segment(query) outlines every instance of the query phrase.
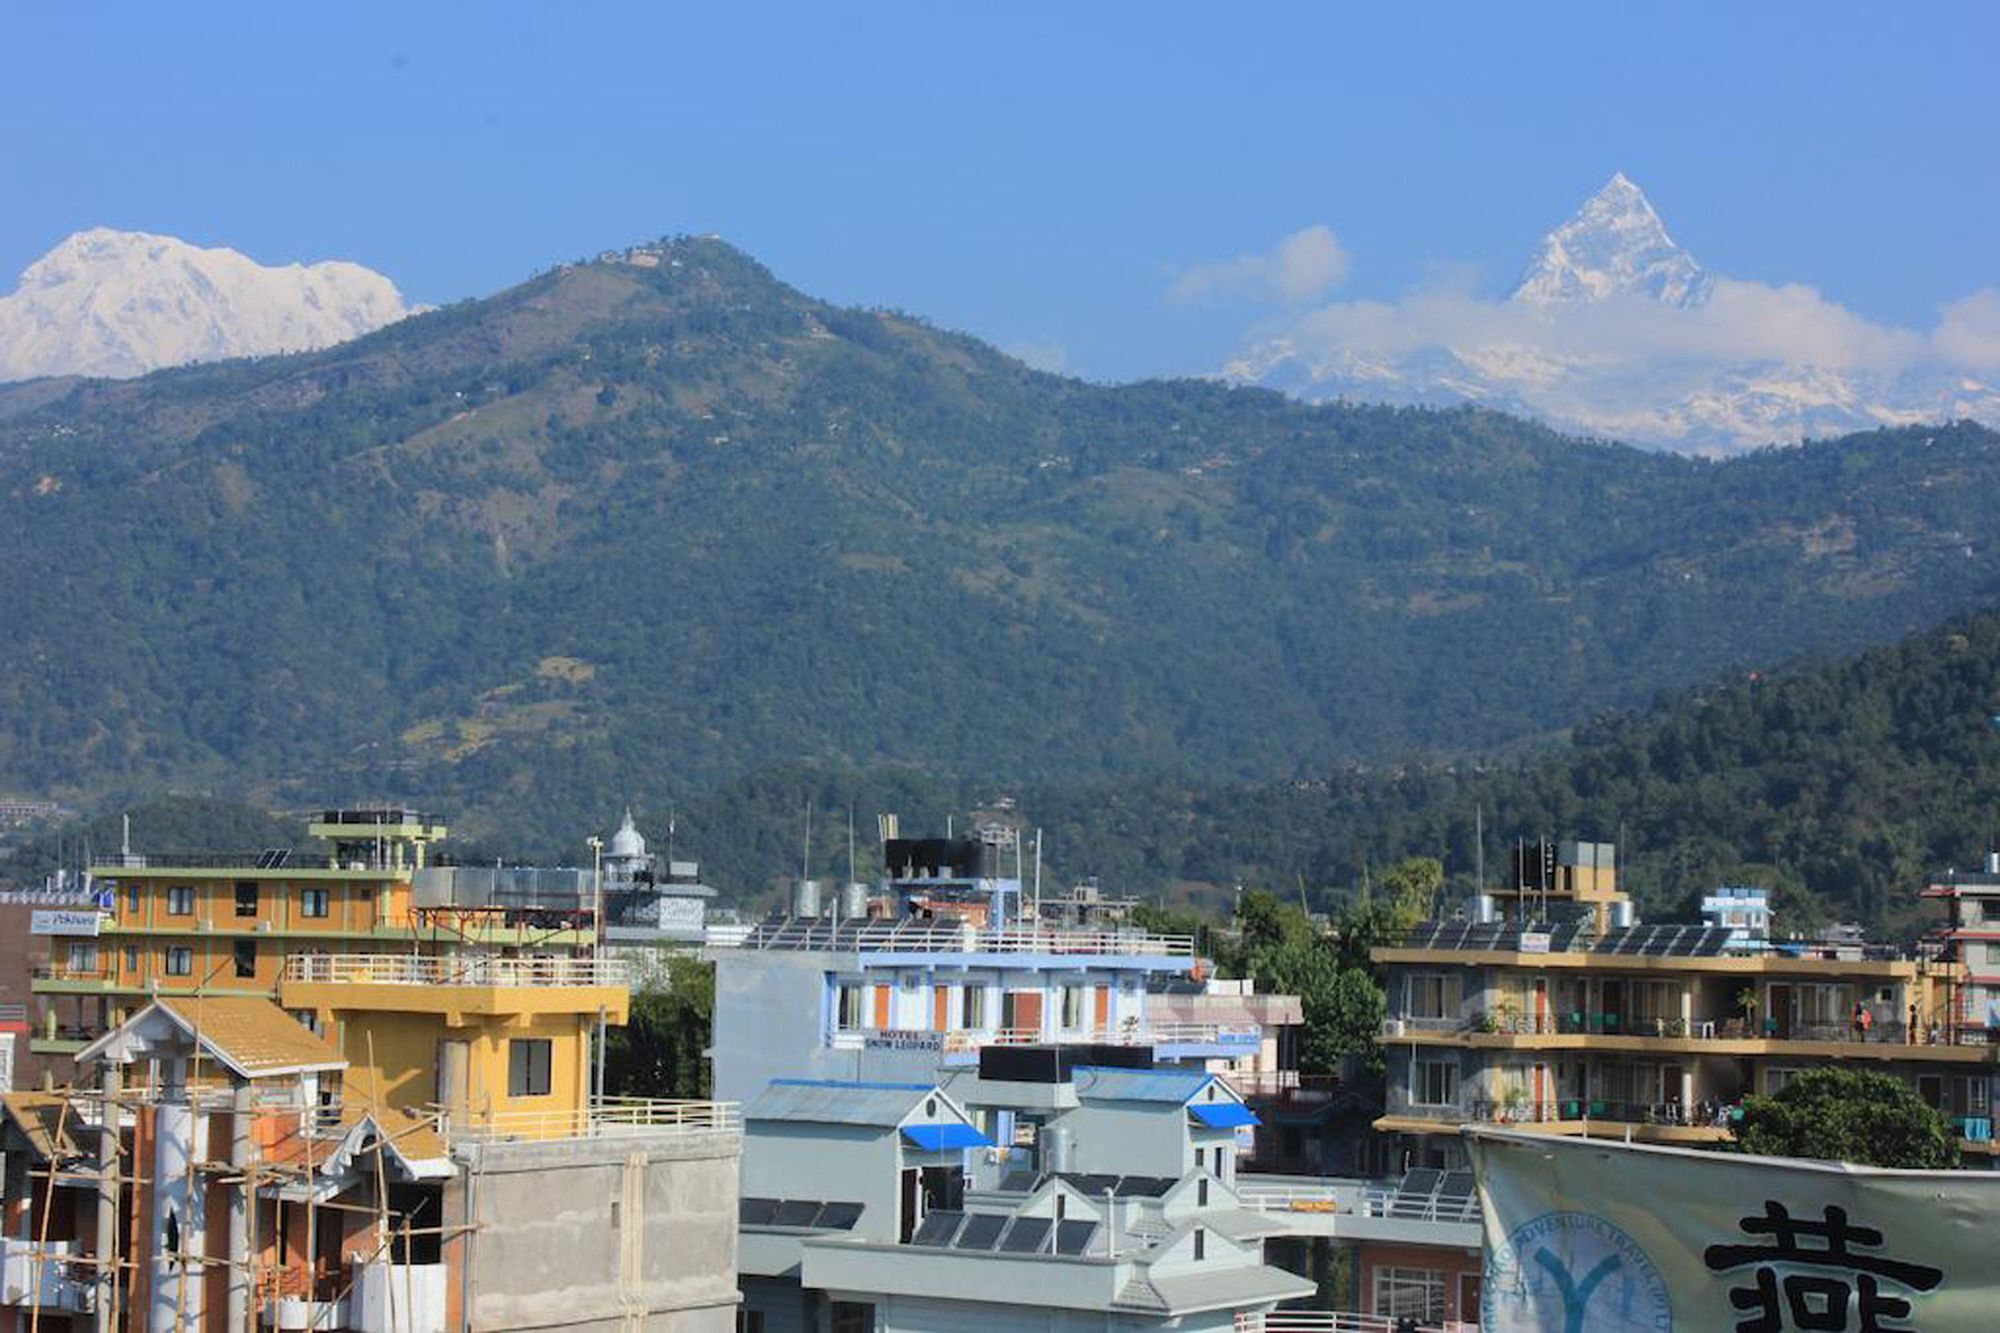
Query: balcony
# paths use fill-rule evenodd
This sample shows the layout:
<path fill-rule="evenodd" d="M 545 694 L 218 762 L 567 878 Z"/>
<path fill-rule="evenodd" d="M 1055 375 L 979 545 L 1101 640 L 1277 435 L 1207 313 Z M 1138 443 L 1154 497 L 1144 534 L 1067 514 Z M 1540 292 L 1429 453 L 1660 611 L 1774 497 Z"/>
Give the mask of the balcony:
<path fill-rule="evenodd" d="M 1101 931 L 1038 927 L 993 929 L 966 922 L 911 919 L 893 922 L 780 916 L 752 928 L 737 947 L 749 950 L 783 950 L 868 953 L 1054 955 L 1069 957 L 1194 959 L 1193 936 L 1159 934 L 1138 930 Z"/>
<path fill-rule="evenodd" d="M 95 1292 L 91 1277 L 93 1269 L 79 1254 L 73 1241 L 52 1241 L 39 1246 L 34 1240 L 10 1239 L 0 1240 L 0 1306 L 34 1307 L 62 1313 L 89 1314 L 95 1309 Z"/>
<path fill-rule="evenodd" d="M 1393 1017 L 1383 1020 L 1383 1039 L 1589 1037 L 1690 1043 L 1798 1042 L 1863 1045 L 1907 1045 L 1970 1048 L 1992 1046 L 1992 1033 L 1982 1028 L 1939 1029 L 1933 1042 L 1925 1029 L 1913 1033 L 1903 1022 L 1874 1022 L 1864 1030 L 1848 1022 L 1750 1021 L 1739 1015 L 1689 1018 L 1572 1011 L 1542 1015 L 1519 1016 L 1491 1012 L 1443 1017 Z"/>
<path fill-rule="evenodd" d="M 739 1132 L 743 1126 L 738 1103 L 717 1101 L 607 1097 L 593 1100 L 588 1106 L 545 1111 L 481 1112 L 461 1111 L 441 1114 L 440 1127 L 448 1142 L 484 1143 L 526 1140 L 530 1141 L 678 1137 Z"/>
<path fill-rule="evenodd" d="M 294 954 L 287 958 L 282 980 L 288 984 L 498 988 L 583 987 L 626 987 L 629 975 L 626 963 L 617 959 L 557 956 L 497 957 L 488 955 Z"/>
<path fill-rule="evenodd" d="M 1406 1094 L 1391 1093 L 1388 1116 L 1450 1124 L 1544 1125 L 1596 1121 L 1701 1132 L 1693 1137 L 1722 1136 L 1742 1117 L 1740 1105 L 1720 1102 L 1699 1103 L 1692 1107 L 1679 1102 L 1651 1102 L 1582 1097 L 1549 1099 L 1469 1100 L 1440 1105 L 1412 1103 Z"/>

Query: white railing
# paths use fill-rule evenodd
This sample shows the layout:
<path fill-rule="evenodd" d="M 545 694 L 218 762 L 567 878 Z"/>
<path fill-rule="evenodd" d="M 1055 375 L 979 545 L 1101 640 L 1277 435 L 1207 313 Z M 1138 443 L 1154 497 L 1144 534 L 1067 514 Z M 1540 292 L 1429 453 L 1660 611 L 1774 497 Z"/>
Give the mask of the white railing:
<path fill-rule="evenodd" d="M 1039 953 L 1092 956 L 1164 956 L 1193 959 L 1194 937 L 1137 931 L 1099 931 L 1042 927 L 990 929 L 963 922 L 912 920 L 889 922 L 787 917 L 766 921 L 747 932 L 739 947 L 756 950 L 965 953 L 978 952 L 1017 954 Z M 722 940 L 711 934 L 709 944 L 719 946 Z"/>
<path fill-rule="evenodd" d="M 1398 1317 L 1343 1312 L 1278 1310 L 1267 1313 L 1239 1313 L 1235 1319 L 1235 1333 L 1398 1333 L 1407 1326 Z M 1456 1321 L 1428 1321 L 1420 1319 L 1414 1323 L 1419 1333 L 1479 1333 L 1479 1324 Z"/>
<path fill-rule="evenodd" d="M 836 1049 L 861 1049 L 873 1046 L 907 1049 L 933 1049 L 956 1054 L 972 1053 L 987 1047 L 1050 1044 L 1080 1044 L 1146 1046 L 1183 1044 L 1230 1045 L 1258 1044 L 1263 1031 L 1255 1025 L 1168 1023 L 1150 1026 L 1044 1031 L 1039 1029 L 1011 1028 L 986 1030 L 902 1028 L 880 1029 L 842 1029 L 834 1032 L 831 1043 Z"/>
<path fill-rule="evenodd" d="M 1262 1184 L 1248 1177 L 1238 1177 L 1236 1192 L 1244 1207 L 1265 1212 L 1345 1213 L 1352 1216 L 1436 1223 L 1477 1223 L 1482 1216 L 1476 1197 L 1408 1193 L 1378 1186 L 1338 1189 L 1330 1182 L 1326 1185 L 1304 1183 Z"/>
<path fill-rule="evenodd" d="M 503 1140 L 545 1140 L 652 1136 L 663 1134 L 700 1134 L 741 1130 L 741 1107 L 735 1102 L 612 1097 L 594 1100 L 589 1106 L 560 1109 L 489 1112 L 459 1110 L 441 1115 L 441 1126 L 449 1140 L 480 1142 Z"/>
<path fill-rule="evenodd" d="M 503 957 L 485 955 L 323 954 L 293 954 L 287 958 L 283 978 L 288 983 L 503 987 L 557 987 L 628 986 L 628 965 L 617 959 L 558 956 Z"/>

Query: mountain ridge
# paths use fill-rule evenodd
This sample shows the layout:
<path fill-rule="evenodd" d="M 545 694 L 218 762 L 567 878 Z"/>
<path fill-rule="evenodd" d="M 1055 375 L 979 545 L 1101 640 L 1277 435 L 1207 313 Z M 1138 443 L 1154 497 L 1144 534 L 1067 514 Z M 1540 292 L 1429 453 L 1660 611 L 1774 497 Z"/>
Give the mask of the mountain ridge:
<path fill-rule="evenodd" d="M 441 802 L 477 828 L 559 829 L 623 799 L 665 801 L 776 760 L 888 764 L 996 779 L 1190 768 L 1247 778 L 1321 770 L 1350 757 L 1501 746 L 1735 667 L 1880 641 L 2000 594 L 2000 521 L 1979 499 L 2000 477 L 2000 440 L 1974 425 L 1882 434 L 1720 465 L 1573 439 L 1486 411 L 1302 406 L 1273 393 L 1193 380 L 1099 386 L 1030 369 L 975 340 L 890 312 L 842 309 L 801 294 L 723 242 L 680 237 L 546 273 L 495 297 L 428 312 L 319 353 L 181 368 L 136 379 L 0 387 L 0 558 L 18 573 L 0 598 L 15 633 L 0 645 L 0 780 L 87 795 L 163 782 L 250 792 L 283 803 L 386 798 Z"/>

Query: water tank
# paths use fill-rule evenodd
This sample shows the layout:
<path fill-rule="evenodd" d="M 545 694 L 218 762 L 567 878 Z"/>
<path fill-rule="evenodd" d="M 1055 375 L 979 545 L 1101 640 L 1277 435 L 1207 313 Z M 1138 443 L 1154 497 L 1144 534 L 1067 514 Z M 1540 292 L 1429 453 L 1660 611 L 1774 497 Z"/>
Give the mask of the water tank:
<path fill-rule="evenodd" d="M 1073 1171 L 1074 1151 L 1073 1131 L 1066 1127 L 1048 1124 L 1041 1129 L 1042 1167 L 1045 1173 L 1056 1174 Z"/>
<path fill-rule="evenodd" d="M 1497 919 L 1494 896 L 1490 894 L 1481 893 L 1474 896 L 1472 903 L 1472 918 L 1475 923 L 1491 923 Z"/>
<path fill-rule="evenodd" d="M 1611 903 L 1611 924 L 1613 928 L 1624 928 L 1632 926 L 1635 920 L 1633 905 L 1630 900 L 1622 900 Z"/>
<path fill-rule="evenodd" d="M 844 887 L 841 897 L 841 916 L 846 919 L 860 919 L 868 916 L 869 886 L 863 882 L 849 882 Z"/>
<path fill-rule="evenodd" d="M 1985 874 L 2000 874 L 2000 847 L 1994 847 L 1989 849 L 1985 857 L 1984 864 Z"/>
<path fill-rule="evenodd" d="M 820 886 L 817 880 L 805 878 L 796 882 L 793 893 L 792 911 L 795 916 L 804 917 L 817 917 L 820 911 Z"/>

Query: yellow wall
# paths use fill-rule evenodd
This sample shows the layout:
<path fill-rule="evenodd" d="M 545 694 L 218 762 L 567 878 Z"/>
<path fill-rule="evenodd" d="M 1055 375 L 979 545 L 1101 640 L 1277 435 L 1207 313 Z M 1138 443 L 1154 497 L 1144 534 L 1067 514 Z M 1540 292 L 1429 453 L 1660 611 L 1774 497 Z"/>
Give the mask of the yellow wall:
<path fill-rule="evenodd" d="M 597 1023 L 594 1015 L 575 1014 L 505 1015 L 457 1015 L 462 1021 L 447 1021 L 446 1014 L 348 1010 L 322 1013 L 322 1022 L 351 1064 L 345 1078 L 352 1097 L 397 1109 L 423 1109 L 440 1102 L 438 1079 L 441 1043 L 451 1039 L 467 1043 L 467 1083 L 465 1108 L 477 1118 L 489 1114 L 578 1112 L 588 1104 L 591 1040 Z M 550 1092 L 543 1097 L 509 1097 L 510 1042 L 517 1039 L 548 1039 L 551 1044 Z"/>

